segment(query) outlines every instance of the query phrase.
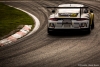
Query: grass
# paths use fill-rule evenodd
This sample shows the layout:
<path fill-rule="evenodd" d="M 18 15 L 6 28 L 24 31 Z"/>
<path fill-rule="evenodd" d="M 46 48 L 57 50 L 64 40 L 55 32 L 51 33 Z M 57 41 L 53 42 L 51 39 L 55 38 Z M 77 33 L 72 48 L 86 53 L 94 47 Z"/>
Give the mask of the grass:
<path fill-rule="evenodd" d="M 19 25 L 33 25 L 34 27 L 34 22 L 32 18 L 30 16 L 23 12 L 12 7 L 10 7 L 2 3 L 0 3 L 0 37 L 2 37 L 8 34 L 12 31 L 16 29 Z"/>

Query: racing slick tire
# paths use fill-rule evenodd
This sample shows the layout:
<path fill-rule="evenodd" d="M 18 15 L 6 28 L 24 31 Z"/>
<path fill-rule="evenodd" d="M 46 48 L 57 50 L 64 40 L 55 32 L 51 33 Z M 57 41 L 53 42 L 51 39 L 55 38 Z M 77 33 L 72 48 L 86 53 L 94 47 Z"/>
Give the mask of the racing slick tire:
<path fill-rule="evenodd" d="M 49 28 L 47 30 L 48 34 L 52 34 L 52 30 L 51 32 Z"/>
<path fill-rule="evenodd" d="M 87 30 L 87 33 L 90 34 L 91 32 L 91 24 Z"/>
<path fill-rule="evenodd" d="M 94 19 L 93 17 L 92 22 L 91 28 L 94 29 Z"/>

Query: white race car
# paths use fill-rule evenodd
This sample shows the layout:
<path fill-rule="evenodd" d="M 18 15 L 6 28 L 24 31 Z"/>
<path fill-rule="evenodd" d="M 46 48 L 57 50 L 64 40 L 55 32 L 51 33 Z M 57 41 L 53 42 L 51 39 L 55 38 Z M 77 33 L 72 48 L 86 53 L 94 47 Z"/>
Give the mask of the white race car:
<path fill-rule="evenodd" d="M 57 7 L 46 7 L 48 8 L 52 8 L 55 10 L 52 10 L 52 14 L 49 16 L 48 23 L 48 32 L 49 34 L 53 32 L 53 31 L 60 30 L 77 30 L 75 29 L 81 30 L 85 30 L 89 33 L 90 33 L 92 28 L 94 28 L 94 14 L 92 10 L 87 7 L 86 7 L 82 4 L 62 4 Z"/>

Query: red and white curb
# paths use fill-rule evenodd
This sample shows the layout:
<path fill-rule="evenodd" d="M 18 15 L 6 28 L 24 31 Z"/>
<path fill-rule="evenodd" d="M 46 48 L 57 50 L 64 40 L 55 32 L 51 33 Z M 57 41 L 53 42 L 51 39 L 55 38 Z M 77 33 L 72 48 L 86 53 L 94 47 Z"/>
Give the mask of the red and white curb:
<path fill-rule="evenodd" d="M 16 32 L 16 33 L 0 41 L 0 46 L 2 46 L 8 44 L 12 42 L 17 41 L 17 39 L 18 39 L 24 36 L 29 33 L 32 27 L 32 25 L 26 25 L 21 29 L 19 30 L 21 31 Z"/>
<path fill-rule="evenodd" d="M 31 35 L 32 34 L 37 31 L 40 26 L 40 22 L 37 17 L 32 14 L 26 11 L 19 8 L 13 7 L 26 13 L 32 17 L 34 20 L 35 21 L 35 26 L 34 29 L 32 31 L 30 31 L 32 27 L 32 25 L 25 25 L 22 29 L 20 29 L 20 31 L 16 32 L 16 33 L 2 40 L 0 40 L 0 46 L 3 46 L 7 44 L 17 41 L 19 38 L 22 38 L 24 36 L 26 37 L 27 36 Z M 11 8 L 12 6 L 9 5 Z M 31 32 L 29 33 L 29 32 Z M 26 34 L 27 34 L 27 35 Z M 26 35 L 26 36 L 25 35 Z"/>

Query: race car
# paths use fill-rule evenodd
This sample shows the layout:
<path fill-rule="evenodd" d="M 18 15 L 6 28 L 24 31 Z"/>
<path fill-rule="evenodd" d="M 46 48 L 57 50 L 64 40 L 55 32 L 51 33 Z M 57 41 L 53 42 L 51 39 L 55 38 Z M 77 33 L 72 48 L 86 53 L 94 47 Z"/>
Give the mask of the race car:
<path fill-rule="evenodd" d="M 60 30 L 84 30 L 88 32 L 89 33 L 92 31 L 90 30 L 94 28 L 94 14 L 92 9 L 90 9 L 86 6 L 82 4 L 62 4 L 57 7 L 46 7 L 49 8 L 53 8 L 52 13 L 49 17 L 48 20 L 47 30 L 49 34 L 57 30 L 59 31 Z"/>

